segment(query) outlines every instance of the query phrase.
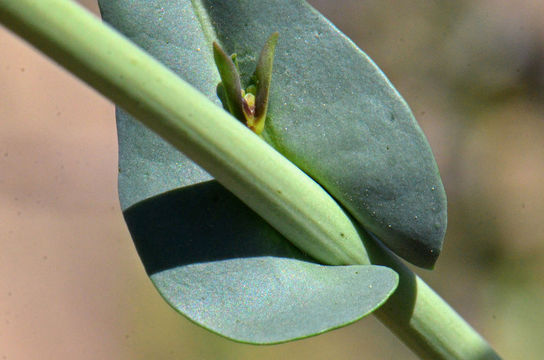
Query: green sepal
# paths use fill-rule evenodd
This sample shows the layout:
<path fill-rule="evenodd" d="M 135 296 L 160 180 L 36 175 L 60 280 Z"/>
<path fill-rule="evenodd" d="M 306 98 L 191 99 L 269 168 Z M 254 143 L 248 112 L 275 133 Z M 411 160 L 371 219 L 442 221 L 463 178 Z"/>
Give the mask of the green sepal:
<path fill-rule="evenodd" d="M 232 53 L 230 57 L 239 75 L 240 71 L 240 70 L 237 58 L 237 54 L 236 53 Z"/>
<path fill-rule="evenodd" d="M 218 84 L 216 88 L 216 94 L 220 100 L 224 110 L 228 112 L 230 112 L 230 109 L 228 105 L 228 101 L 225 88 L 222 82 L 218 83 Z"/>
<path fill-rule="evenodd" d="M 269 92 L 271 81 L 275 49 L 279 34 L 278 32 L 274 32 L 267 40 L 261 52 L 255 72 L 253 76 L 257 91 L 255 105 L 255 132 L 259 134 L 263 131 L 265 123 L 268 106 Z"/>
<path fill-rule="evenodd" d="M 237 59 L 237 55 L 233 54 L 229 57 L 221 47 L 214 41 L 213 45 L 214 59 L 222 81 L 217 88 L 217 95 L 224 104 L 226 99 L 228 109 L 235 117 L 245 124 L 253 131 L 258 134 L 262 133 L 265 123 L 268 105 L 269 91 L 270 87 L 275 49 L 279 34 L 275 32 L 267 40 L 260 54 L 255 71 L 245 91 L 242 90 Z M 250 101 L 246 96 L 250 94 L 255 95 L 254 101 Z"/>
<path fill-rule="evenodd" d="M 242 91 L 239 73 L 235 62 L 236 58 L 234 54 L 232 58 L 225 53 L 218 43 L 214 42 L 213 45 L 213 49 L 214 59 L 222 81 L 221 85 L 222 85 L 230 113 L 243 123 L 246 123 L 246 117 L 243 110 L 243 100 L 241 94 Z M 218 94 L 221 91 L 218 85 Z"/>

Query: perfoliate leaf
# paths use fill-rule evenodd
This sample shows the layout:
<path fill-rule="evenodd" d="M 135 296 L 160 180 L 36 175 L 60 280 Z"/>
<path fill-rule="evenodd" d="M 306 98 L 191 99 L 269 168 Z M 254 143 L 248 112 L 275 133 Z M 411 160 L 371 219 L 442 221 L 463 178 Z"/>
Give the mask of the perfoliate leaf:
<path fill-rule="evenodd" d="M 378 266 L 325 266 L 317 264 L 310 258 L 302 253 L 250 209 L 215 181 L 210 181 L 169 192 L 140 202 L 127 209 L 124 214 L 137 249 L 147 271 L 158 290 L 170 305 L 196 323 L 221 335 L 238 341 L 254 343 L 276 343 L 314 335 L 354 322 L 380 306 L 397 287 L 398 276 L 392 269 Z"/>
<path fill-rule="evenodd" d="M 259 50 L 271 33 L 278 31 L 282 37 L 276 48 L 272 85 L 269 89 L 267 123 L 263 137 L 322 185 L 368 230 L 374 233 L 397 254 L 420 266 L 432 267 L 440 251 L 446 224 L 446 200 L 437 167 L 425 138 L 404 101 L 373 62 L 331 24 L 307 4 L 299 0 L 241 1 L 181 1 L 166 3 L 156 0 L 101 0 L 100 5 L 104 18 L 217 103 L 216 86 L 220 81 L 212 52 L 212 42 L 217 40 L 225 49 L 225 54 L 236 53 L 241 83 L 249 83 Z M 229 202 L 224 211 L 202 214 L 194 210 L 200 207 L 213 208 L 214 200 L 199 201 L 207 193 L 201 188 L 189 190 L 196 199 L 189 208 L 171 190 L 210 178 L 207 174 L 120 110 L 118 120 L 120 147 L 120 197 L 125 213 L 127 221 L 145 266 L 159 290 L 171 304 L 190 318 L 213 330 L 243 341 L 243 335 L 234 335 L 224 328 L 211 326 L 204 320 L 206 308 L 183 302 L 171 281 L 158 280 L 159 273 L 188 276 L 186 287 L 197 286 L 187 269 L 203 269 L 194 264 L 207 262 L 215 270 L 218 260 L 225 269 L 247 257 L 286 257 L 269 248 L 292 246 L 250 210 L 246 216 L 240 215 L 240 207 Z M 391 282 L 385 282 L 370 308 L 379 306 L 394 287 Z M 173 200 L 168 206 L 148 207 L 157 200 L 156 195 Z M 227 281 L 225 277 L 201 284 L 208 290 Z M 321 332 L 315 327 L 301 327 L 299 337 Z M 259 250 L 243 256 L 248 243 L 253 243 Z M 224 244 L 229 244 L 227 254 L 212 256 Z M 186 229 L 186 219 L 201 227 Z M 326 292 L 316 296 L 316 301 L 326 301 Z M 221 221 L 209 222 L 216 214 L 221 214 Z M 201 317 L 183 306 L 199 309 Z M 291 258 L 303 258 L 289 250 Z M 323 328 L 333 328 L 340 325 L 331 323 Z M 221 323 L 233 323 L 214 316 Z M 180 215 L 175 219 L 170 217 L 171 212 Z M 184 251 L 190 245 L 194 251 Z"/>

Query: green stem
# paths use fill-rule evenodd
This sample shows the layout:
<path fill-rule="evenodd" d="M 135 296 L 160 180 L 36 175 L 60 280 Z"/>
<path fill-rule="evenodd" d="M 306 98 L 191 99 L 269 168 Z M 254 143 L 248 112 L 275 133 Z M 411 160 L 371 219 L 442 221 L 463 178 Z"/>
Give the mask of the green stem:
<path fill-rule="evenodd" d="M 312 181 L 299 169 L 238 121 L 168 69 L 117 32 L 72 1 L 66 0 L 0 0 L 0 21 L 123 108 L 205 169 L 226 187 L 300 248 L 322 262 L 337 265 L 369 262 L 356 227 L 330 196 L 316 183 Z"/>
<path fill-rule="evenodd" d="M 0 0 L 0 21 L 113 101 L 203 167 L 296 245 L 324 263 L 333 264 L 384 264 L 395 269 L 402 276 L 399 288 L 390 300 L 376 312 L 377 317 L 423 358 L 436 359 L 493 359 L 498 357 L 482 338 L 421 280 L 394 257 L 363 234 L 331 197 L 317 184 L 235 119 L 151 57 L 75 3 L 68 0 Z"/>
<path fill-rule="evenodd" d="M 468 359 L 472 360 L 501 359 L 498 355 L 477 332 L 420 278 L 416 275 L 396 256 L 377 241 L 373 242 L 365 242 L 372 264 L 388 266 L 396 271 L 399 275 L 399 286 L 395 292 L 382 307 L 375 311 L 374 315 L 416 353 L 423 359 Z"/>

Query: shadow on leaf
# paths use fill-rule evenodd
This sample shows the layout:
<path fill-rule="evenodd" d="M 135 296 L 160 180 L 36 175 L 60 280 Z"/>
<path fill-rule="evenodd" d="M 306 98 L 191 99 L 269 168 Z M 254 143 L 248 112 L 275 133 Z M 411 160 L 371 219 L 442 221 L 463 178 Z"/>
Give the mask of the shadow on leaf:
<path fill-rule="evenodd" d="M 123 213 L 139 254 L 149 275 L 174 267 L 197 263 L 238 258 L 268 256 L 285 257 L 316 262 L 306 256 L 250 209 L 216 181 L 208 181 L 162 194 L 137 203 Z"/>

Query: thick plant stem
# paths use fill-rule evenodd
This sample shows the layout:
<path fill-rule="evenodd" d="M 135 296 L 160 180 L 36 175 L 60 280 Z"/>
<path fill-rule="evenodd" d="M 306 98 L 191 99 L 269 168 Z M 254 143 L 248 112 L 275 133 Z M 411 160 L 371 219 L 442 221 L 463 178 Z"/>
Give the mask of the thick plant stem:
<path fill-rule="evenodd" d="M 395 292 L 384 305 L 374 312 L 377 318 L 402 340 L 408 346 L 423 359 L 470 359 L 479 360 L 500 358 L 481 336 L 420 278 L 416 275 L 397 257 L 377 241 L 373 242 L 367 240 L 365 244 L 372 264 L 388 266 L 396 271 L 399 275 L 399 286 Z"/>
<path fill-rule="evenodd" d="M 318 184 L 311 180 L 299 169 L 238 121 L 168 69 L 110 27 L 104 24 L 78 5 L 68 0 L 0 0 L 0 20 L 9 27 L 123 108 L 204 168 L 297 246 L 324 263 L 339 265 L 369 262 L 356 227 L 335 202 Z"/>
<path fill-rule="evenodd" d="M 68 0 L 0 0 L 0 21 L 123 108 L 202 166 L 296 245 L 326 264 L 383 264 L 394 268 L 401 277 L 399 288 L 388 302 L 376 312 L 377 317 L 421 357 L 432 359 L 497 359 L 497 355 L 481 337 L 420 279 L 386 250 L 380 247 L 353 224 L 350 218 L 322 188 L 248 129 L 162 65 L 76 4 Z"/>

